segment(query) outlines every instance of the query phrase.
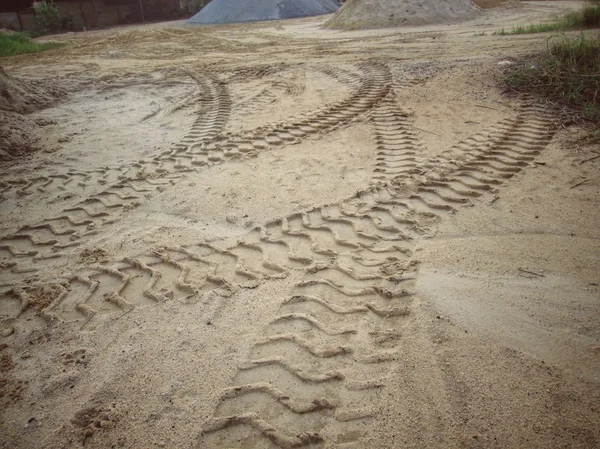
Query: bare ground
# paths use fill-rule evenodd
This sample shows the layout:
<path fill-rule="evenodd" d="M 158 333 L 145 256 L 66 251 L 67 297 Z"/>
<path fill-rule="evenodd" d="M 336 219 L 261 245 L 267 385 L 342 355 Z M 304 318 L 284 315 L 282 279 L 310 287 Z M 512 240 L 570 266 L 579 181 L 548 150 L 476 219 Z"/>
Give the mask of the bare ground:
<path fill-rule="evenodd" d="M 45 150 L 3 170 L 1 179 L 0 268 L 0 447 L 195 448 L 447 448 L 596 447 L 600 446 L 599 212 L 599 149 L 573 144 L 577 131 L 562 129 L 552 109 L 529 98 L 509 97 L 500 91 L 501 63 L 544 48 L 548 35 L 492 36 L 493 30 L 548 20 L 578 2 L 526 2 L 518 8 L 492 9 L 476 20 L 457 24 L 352 32 L 321 29 L 327 18 L 200 28 L 177 22 L 56 36 L 72 45 L 45 53 L 5 59 L 2 64 L 13 77 L 68 93 L 58 104 L 25 116 L 41 127 L 35 136 Z"/>

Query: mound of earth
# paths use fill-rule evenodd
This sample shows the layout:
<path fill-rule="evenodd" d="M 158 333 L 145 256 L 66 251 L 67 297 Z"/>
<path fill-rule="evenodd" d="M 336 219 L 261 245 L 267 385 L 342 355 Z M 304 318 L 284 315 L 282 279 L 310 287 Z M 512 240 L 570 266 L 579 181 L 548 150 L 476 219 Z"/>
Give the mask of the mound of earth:
<path fill-rule="evenodd" d="M 213 0 L 198 13 L 189 19 L 189 23 L 204 24 L 218 24 L 240 22 L 246 22 L 287 19 L 320 15 L 332 13 L 339 9 L 340 5 L 336 0 L 255 0 L 251 1 L 243 0 Z"/>
<path fill-rule="evenodd" d="M 40 149 L 38 134 L 38 126 L 35 121 L 28 118 L 25 114 L 47 107 L 65 94 L 61 89 L 44 87 L 37 83 L 31 81 L 25 82 L 8 74 L 4 69 L 0 66 L 0 163 L 8 161 Z"/>
<path fill-rule="evenodd" d="M 501 6 L 514 6 L 519 4 L 521 2 L 518 0 L 474 0 L 474 3 L 478 6 L 485 9 L 494 8 Z"/>
<path fill-rule="evenodd" d="M 480 9 L 470 0 L 350 0 L 326 23 L 326 27 L 345 29 L 374 28 L 389 27 L 403 25 L 418 25 L 444 22 L 472 18 L 480 14 Z"/>

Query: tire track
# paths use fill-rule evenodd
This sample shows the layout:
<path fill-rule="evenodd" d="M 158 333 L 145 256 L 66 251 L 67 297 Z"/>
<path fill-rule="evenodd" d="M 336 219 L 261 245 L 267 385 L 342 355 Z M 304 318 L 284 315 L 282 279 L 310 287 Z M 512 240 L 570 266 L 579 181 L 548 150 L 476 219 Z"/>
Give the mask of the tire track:
<path fill-rule="evenodd" d="M 437 223 L 444 214 L 455 212 L 459 206 L 471 206 L 474 199 L 497 188 L 529 164 L 547 145 L 554 132 L 553 124 L 538 107 L 526 105 L 514 120 L 499 125 L 490 140 L 471 139 L 462 151 L 463 159 L 447 172 L 417 182 L 397 180 L 371 187 L 342 202 L 318 207 L 277 220 L 255 228 L 242 238 L 178 247 L 166 247 L 108 266 L 98 266 L 78 273 L 65 281 L 65 293 L 45 311 L 56 316 L 52 319 L 60 321 L 77 309 L 76 303 L 87 304 L 90 310 L 101 310 L 108 301 L 116 312 L 169 300 L 196 302 L 211 293 L 226 298 L 240 289 L 254 288 L 266 280 L 284 277 L 292 270 L 313 273 L 326 269 L 357 276 L 364 266 L 369 270 L 386 263 L 409 267 L 414 249 L 421 238 L 434 232 Z M 38 245 L 44 244 L 59 251 L 65 244 L 39 238 Z M 62 233 L 67 242 L 72 234 L 54 229 L 53 234 Z M 34 237 L 21 234 L 21 238 L 31 243 Z M 320 305 L 326 304 L 328 298 L 319 295 L 323 300 Z"/>
<path fill-rule="evenodd" d="M 342 84 L 346 85 L 352 88 L 359 86 L 361 82 L 361 77 L 357 74 L 352 71 L 346 69 L 342 69 L 338 67 L 324 67 L 319 69 L 323 73 L 338 81 Z"/>
<path fill-rule="evenodd" d="M 332 131 L 341 125 L 368 111 L 382 99 L 388 92 L 390 88 L 390 76 L 386 66 L 375 64 L 362 67 L 363 75 L 362 82 L 349 97 L 344 100 L 302 115 L 288 119 L 284 122 L 263 127 L 235 135 L 224 135 L 207 142 L 185 142 L 189 145 L 177 152 L 157 158 L 157 162 L 163 162 L 161 168 L 167 171 L 194 169 L 198 167 L 215 165 L 231 159 L 238 159 L 275 147 L 298 143 L 303 139 L 315 134 L 323 134 Z"/>
<path fill-rule="evenodd" d="M 115 222 L 125 213 L 173 185 L 188 171 L 197 171 L 202 167 L 218 164 L 250 154 L 255 154 L 258 149 L 267 149 L 273 146 L 295 143 L 313 133 L 326 133 L 373 107 L 389 91 L 389 75 L 385 66 L 372 65 L 365 69 L 366 76 L 363 85 L 348 99 L 281 124 L 254 132 L 263 139 L 244 139 L 238 136 L 223 141 L 216 137 L 227 120 L 230 103 L 225 87 L 216 81 L 205 84 L 206 112 L 199 116 L 184 142 L 169 151 L 149 160 L 136 162 L 132 166 L 138 173 L 115 183 L 108 188 L 66 209 L 58 216 L 33 225 L 23 227 L 14 234 L 0 238 L 0 257 L 5 258 L 12 269 L 17 262 L 33 263 L 63 256 L 65 248 L 76 246 L 84 242 L 86 237 L 96 234 L 102 226 Z"/>
<path fill-rule="evenodd" d="M 408 289 L 413 281 L 410 273 L 416 266 L 393 272 L 394 282 L 387 281 L 381 270 L 389 267 L 382 259 L 378 265 L 343 271 L 333 268 L 325 268 L 316 273 L 307 273 L 306 279 L 296 285 L 292 296 L 284 301 L 276 317 L 264 331 L 265 336 L 251 350 L 247 361 L 241 364 L 231 386 L 223 390 L 214 416 L 205 422 L 198 447 L 243 447 L 249 443 L 258 448 L 257 436 L 283 448 L 304 446 L 317 447 L 332 441 L 356 442 L 359 428 L 377 413 L 377 405 L 389 370 L 397 357 L 397 348 L 401 343 L 400 329 L 410 316 L 411 293 Z"/>
<path fill-rule="evenodd" d="M 374 130 L 374 137 L 377 147 L 377 154 L 373 178 L 373 182 L 388 182 L 399 176 L 420 173 L 427 165 L 420 146 L 418 137 L 411 127 L 411 121 L 408 114 L 402 110 L 397 104 L 394 92 L 392 90 L 388 95 L 371 113 L 371 119 Z"/>
<path fill-rule="evenodd" d="M 239 289 L 254 288 L 266 280 L 283 277 L 293 270 L 304 273 L 290 293 L 282 296 L 278 312 L 260 334 L 229 385 L 221 391 L 213 416 L 203 423 L 197 446 L 203 448 L 234 447 L 363 447 L 369 422 L 380 412 L 376 409 L 394 367 L 399 361 L 403 348 L 402 328 L 412 321 L 413 289 L 419 266 L 415 253 L 420 239 L 432 234 L 443 215 L 457 211 L 457 206 L 473 206 L 473 200 L 505 183 L 528 164 L 548 145 L 554 133 L 554 125 L 544 109 L 524 104 L 515 119 L 503 122 L 486 135 L 481 134 L 448 151 L 455 161 L 459 146 L 461 157 L 447 172 L 420 182 L 398 179 L 373 186 L 340 203 L 318 207 L 257 227 L 241 239 L 180 247 L 167 247 L 108 266 L 100 266 L 78 273 L 63 283 L 59 296 L 39 314 L 49 323 L 76 321 L 84 325 L 98 319 L 113 319 L 130 310 L 167 301 L 202 302 L 207 320 L 216 320 L 223 311 L 222 304 Z M 12 288 L 0 292 L 13 300 L 13 321 L 28 302 L 26 289 Z"/>
<path fill-rule="evenodd" d="M 173 185 L 184 176 L 177 171 L 185 171 L 186 167 L 168 167 L 172 174 L 163 165 L 161 155 L 151 159 L 138 161 L 121 167 L 116 171 L 108 169 L 94 170 L 103 176 L 101 184 L 112 181 L 107 188 L 89 196 L 73 205 L 64 209 L 59 215 L 34 224 L 24 226 L 15 233 L 0 237 L 0 256 L 4 261 L 4 265 L 15 272 L 15 264 L 25 262 L 29 264 L 44 260 L 62 257 L 65 249 L 82 244 L 88 236 L 97 234 L 102 226 L 115 222 L 124 214 Z M 197 82 L 201 89 L 198 116 L 184 140 L 202 141 L 212 139 L 219 134 L 228 117 L 230 101 L 225 88 L 222 84 L 190 74 Z M 162 155 L 169 158 L 188 147 L 182 143 Z M 71 196 L 75 193 L 67 187 L 62 186 Z M 72 183 L 72 179 L 67 178 L 64 184 Z M 58 179 L 65 179 L 61 174 Z"/>
<path fill-rule="evenodd" d="M 410 249 L 402 254 L 409 258 L 402 263 L 391 263 L 383 259 L 360 259 L 369 262 L 352 265 L 340 257 L 343 252 L 341 246 L 352 240 L 333 237 L 339 254 L 315 269 L 306 271 L 305 279 L 297 284 L 291 296 L 283 301 L 277 316 L 266 328 L 229 386 L 223 390 L 213 416 L 204 423 L 197 447 L 258 447 L 270 443 L 281 448 L 337 446 L 339 442 L 364 447 L 362 439 L 366 421 L 377 414 L 376 404 L 386 385 L 386 377 L 399 355 L 402 327 L 411 317 L 411 291 L 419 266 Z M 455 204 L 472 204 L 469 199 L 482 196 L 482 185 L 496 186 L 513 176 L 548 144 L 553 135 L 552 124 L 543 111 L 533 106 L 525 106 L 514 123 L 501 125 L 503 138 L 485 147 L 473 146 L 454 174 L 448 173 L 444 180 L 427 181 L 409 188 L 385 189 L 390 198 L 383 199 L 381 188 L 362 194 L 358 200 L 347 204 L 356 207 L 345 216 L 354 217 L 380 209 L 382 205 L 405 208 L 404 216 L 396 216 L 396 222 L 413 220 L 398 232 L 387 236 L 386 242 L 400 245 L 407 241 L 411 231 L 431 225 L 431 220 L 440 216 L 434 212 L 421 210 L 424 205 L 431 210 L 453 212 Z M 311 219 L 310 229 L 328 229 L 335 236 L 330 218 L 321 213 L 322 225 L 317 217 Z M 461 181 L 466 175 L 475 178 L 481 183 L 470 188 Z M 362 236 L 356 231 L 354 243 Z"/>
<path fill-rule="evenodd" d="M 131 161 L 117 165 L 100 167 L 92 170 L 78 170 L 68 169 L 61 173 L 51 173 L 44 175 L 22 178 L 4 179 L 0 181 L 0 201 L 15 200 L 22 202 L 37 200 L 39 196 L 48 197 L 47 201 L 54 202 L 62 201 L 75 196 L 84 197 L 113 184 L 136 176 L 143 161 Z M 191 96 L 193 102 L 196 106 L 195 114 L 197 118 L 186 137 L 192 135 L 203 123 L 208 121 L 208 116 L 214 113 L 210 108 L 213 102 L 211 88 L 212 80 L 200 77 L 192 73 L 187 73 L 197 84 L 197 93 Z M 133 86 L 145 81 L 133 80 L 118 84 L 112 83 L 111 88 Z M 173 82 L 171 83 L 161 83 L 161 85 L 169 86 L 178 84 Z M 174 109 L 182 108 L 183 102 L 175 105 Z M 214 133 L 210 137 L 214 137 Z"/>

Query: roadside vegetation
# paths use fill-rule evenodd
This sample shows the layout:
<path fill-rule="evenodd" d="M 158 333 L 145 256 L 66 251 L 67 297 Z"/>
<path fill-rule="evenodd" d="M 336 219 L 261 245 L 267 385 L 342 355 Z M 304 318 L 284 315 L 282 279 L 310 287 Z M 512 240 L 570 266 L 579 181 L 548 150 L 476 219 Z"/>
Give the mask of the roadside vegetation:
<path fill-rule="evenodd" d="M 511 89 L 542 97 L 562 110 L 565 124 L 574 123 L 584 123 L 590 126 L 590 131 L 587 135 L 587 139 L 600 144 L 600 36 L 590 37 L 582 33 L 579 37 L 555 36 L 549 40 L 547 51 L 535 58 L 510 69 L 506 77 L 506 82 Z"/>
<path fill-rule="evenodd" d="M 49 1 L 43 0 L 38 2 L 34 3 L 35 16 L 34 17 L 36 23 L 37 29 L 36 31 L 38 35 L 50 34 L 70 31 L 74 31 L 74 24 L 72 14 L 65 15 L 61 18 L 59 15 L 59 10 L 52 0 Z"/>
<path fill-rule="evenodd" d="M 555 22 L 535 24 L 524 26 L 513 27 L 510 31 L 503 29 L 494 33 L 494 35 L 516 35 L 560 31 L 579 30 L 600 27 L 600 0 L 590 0 L 581 10 L 569 12 L 563 19 Z"/>
<path fill-rule="evenodd" d="M 59 47 L 64 45 L 63 43 L 51 42 L 39 42 L 32 40 L 26 33 L 8 33 L 0 32 L 0 57 L 12 56 L 20 54 L 41 52 L 41 51 Z"/>

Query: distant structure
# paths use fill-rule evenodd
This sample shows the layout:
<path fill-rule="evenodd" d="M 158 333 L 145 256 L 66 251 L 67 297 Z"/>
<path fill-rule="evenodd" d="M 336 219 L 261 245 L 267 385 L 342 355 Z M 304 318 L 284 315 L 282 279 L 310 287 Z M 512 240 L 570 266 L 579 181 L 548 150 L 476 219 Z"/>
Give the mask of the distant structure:
<path fill-rule="evenodd" d="M 62 31 L 76 31 L 149 21 L 170 20 L 187 16 L 206 4 L 210 0 L 52 0 L 58 11 L 60 20 L 69 26 Z M 0 28 L 6 28 L 19 31 L 26 30 L 32 31 L 36 30 L 34 6 L 39 0 L 0 0 Z"/>
<path fill-rule="evenodd" d="M 217 24 L 275 20 L 314 16 L 332 13 L 340 9 L 340 4 L 335 0 L 213 0 L 188 21 L 197 24 Z"/>

